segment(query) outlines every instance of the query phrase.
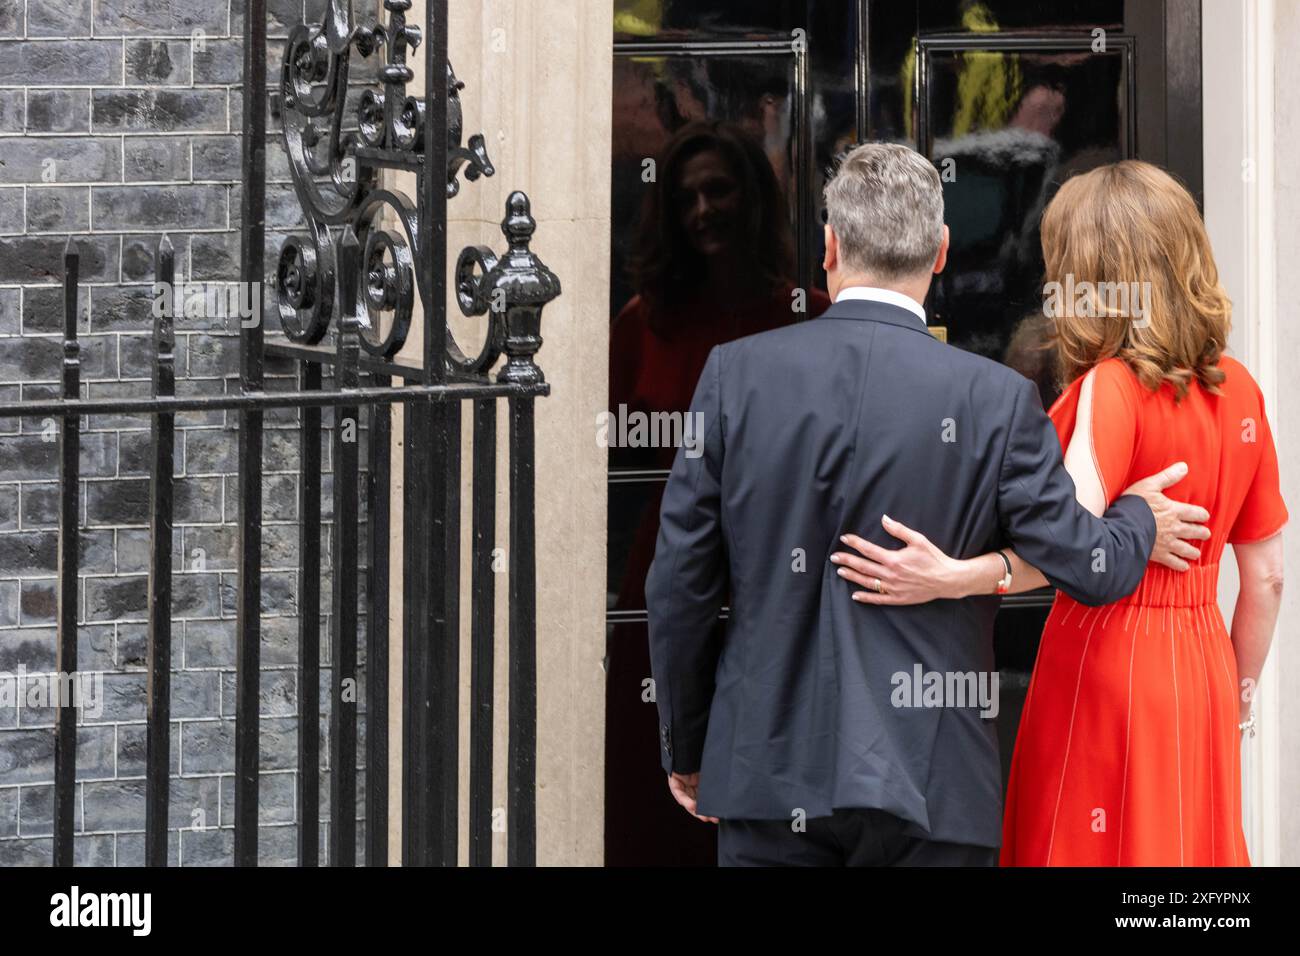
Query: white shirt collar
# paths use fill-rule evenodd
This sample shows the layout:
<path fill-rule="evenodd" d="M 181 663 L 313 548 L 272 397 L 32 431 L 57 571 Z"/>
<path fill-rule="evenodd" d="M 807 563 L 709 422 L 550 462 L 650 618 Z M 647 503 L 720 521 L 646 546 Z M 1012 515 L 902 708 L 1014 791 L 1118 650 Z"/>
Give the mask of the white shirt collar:
<path fill-rule="evenodd" d="M 893 305 L 909 310 L 919 318 L 923 325 L 927 324 L 925 312 L 921 305 L 907 295 L 891 290 L 875 287 L 851 286 L 840 290 L 835 299 L 836 303 L 849 299 L 875 301 Z"/>

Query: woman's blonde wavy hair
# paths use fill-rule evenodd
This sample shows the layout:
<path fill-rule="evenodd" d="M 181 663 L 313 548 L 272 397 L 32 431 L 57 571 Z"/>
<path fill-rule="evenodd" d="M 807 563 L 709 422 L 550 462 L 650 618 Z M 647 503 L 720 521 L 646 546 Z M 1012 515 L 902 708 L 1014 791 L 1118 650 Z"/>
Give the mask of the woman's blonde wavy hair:
<path fill-rule="evenodd" d="M 1124 160 L 1067 179 L 1043 214 L 1041 234 L 1048 287 L 1082 290 L 1059 298 L 1052 333 L 1062 385 L 1067 385 L 1103 360 L 1117 355 L 1131 367 L 1144 386 L 1153 391 L 1168 381 L 1181 401 L 1194 378 L 1215 395 L 1226 375 L 1216 365 L 1224 350 L 1231 322 L 1231 304 L 1221 284 L 1208 237 L 1195 203 L 1185 188 L 1166 172 L 1144 161 Z M 1130 307 L 1116 309 L 1117 295 L 1107 303 L 1101 282 L 1141 290 L 1141 318 Z"/>

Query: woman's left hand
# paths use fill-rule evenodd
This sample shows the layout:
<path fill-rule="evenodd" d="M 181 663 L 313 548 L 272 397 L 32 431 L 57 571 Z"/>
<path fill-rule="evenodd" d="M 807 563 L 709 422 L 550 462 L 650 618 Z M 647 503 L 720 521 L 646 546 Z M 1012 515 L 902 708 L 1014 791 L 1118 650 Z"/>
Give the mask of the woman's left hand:
<path fill-rule="evenodd" d="M 923 535 L 886 516 L 882 516 L 882 525 L 887 532 L 905 543 L 906 547 L 896 550 L 886 549 L 852 534 L 843 535 L 840 540 L 858 553 L 836 552 L 829 558 L 838 568 L 839 576 L 866 589 L 853 594 L 852 599 L 861 603 L 880 605 L 909 605 L 959 596 L 957 582 L 961 562 L 948 556 Z"/>

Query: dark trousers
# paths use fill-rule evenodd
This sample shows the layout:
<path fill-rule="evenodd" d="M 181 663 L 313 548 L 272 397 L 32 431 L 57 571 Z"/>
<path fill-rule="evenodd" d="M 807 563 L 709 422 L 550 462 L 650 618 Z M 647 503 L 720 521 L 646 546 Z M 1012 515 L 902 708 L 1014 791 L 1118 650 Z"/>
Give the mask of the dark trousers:
<path fill-rule="evenodd" d="M 879 809 L 836 809 L 830 817 L 811 818 L 804 821 L 806 829 L 801 833 L 792 828 L 793 820 L 741 820 L 722 819 L 718 825 L 718 866 L 996 866 L 999 853 L 998 848 L 965 844 L 936 842 L 905 834 L 906 821 Z"/>

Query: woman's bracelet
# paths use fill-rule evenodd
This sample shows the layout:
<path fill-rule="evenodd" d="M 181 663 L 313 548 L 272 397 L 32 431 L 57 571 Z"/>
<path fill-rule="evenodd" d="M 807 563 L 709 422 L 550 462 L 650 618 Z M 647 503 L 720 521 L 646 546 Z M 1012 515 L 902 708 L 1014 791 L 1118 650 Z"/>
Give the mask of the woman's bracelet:
<path fill-rule="evenodd" d="M 1257 721 L 1255 712 L 1252 709 L 1248 720 L 1238 724 L 1239 731 L 1245 732 L 1248 731 L 1250 736 L 1254 737 L 1256 733 L 1255 729 Z"/>

